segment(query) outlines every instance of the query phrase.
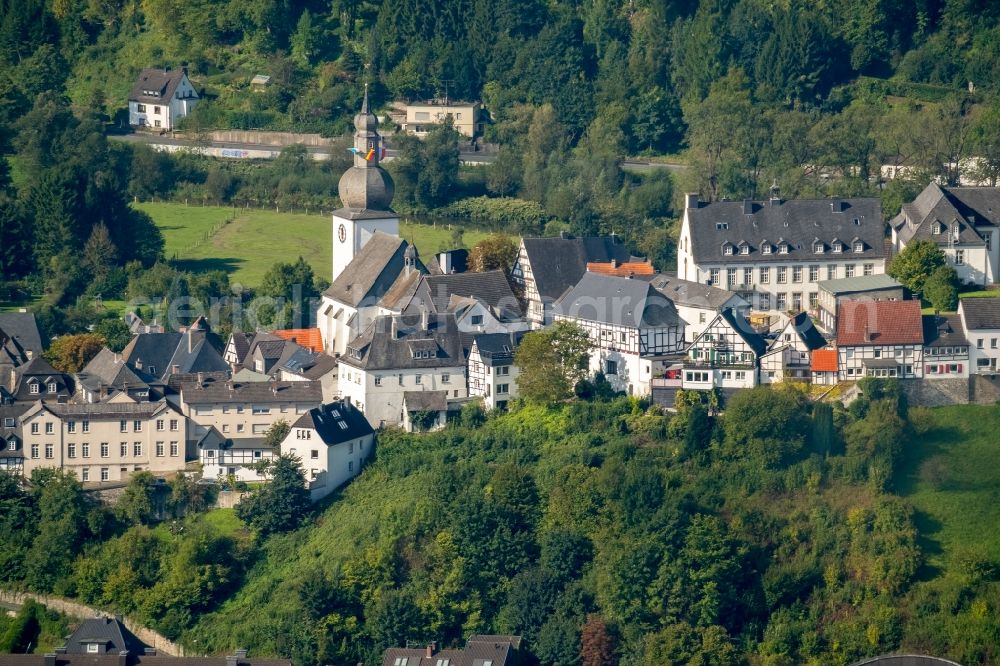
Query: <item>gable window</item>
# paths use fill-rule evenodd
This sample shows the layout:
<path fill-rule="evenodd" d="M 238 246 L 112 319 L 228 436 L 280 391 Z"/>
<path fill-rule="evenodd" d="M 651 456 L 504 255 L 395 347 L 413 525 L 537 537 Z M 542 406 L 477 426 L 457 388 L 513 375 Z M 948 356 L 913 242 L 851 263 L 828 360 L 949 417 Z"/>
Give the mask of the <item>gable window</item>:
<path fill-rule="evenodd" d="M 99 645 L 96 643 L 88 643 L 87 646 L 87 652 L 90 653 L 95 654 L 99 652 Z"/>
<path fill-rule="evenodd" d="M 472 325 L 482 325 L 483 323 L 483 315 L 472 315 L 471 317 L 471 321 Z"/>
<path fill-rule="evenodd" d="M 48 434 L 53 434 L 54 430 L 54 425 L 52 422 L 49 422 L 45 423 L 45 433 Z"/>
<path fill-rule="evenodd" d="M 940 235 L 943 231 L 944 228 L 942 223 L 936 221 L 932 227 L 932 234 L 936 235 Z"/>
<path fill-rule="evenodd" d="M 35 435 L 39 434 L 40 430 L 39 424 L 36 422 L 31 424 L 31 434 Z"/>
<path fill-rule="evenodd" d="M 16 440 L 12 437 L 8 442 L 7 448 L 10 452 L 16 450 Z"/>
<path fill-rule="evenodd" d="M 177 431 L 178 429 L 178 420 L 173 418 L 170 422 L 170 430 L 173 431 Z"/>

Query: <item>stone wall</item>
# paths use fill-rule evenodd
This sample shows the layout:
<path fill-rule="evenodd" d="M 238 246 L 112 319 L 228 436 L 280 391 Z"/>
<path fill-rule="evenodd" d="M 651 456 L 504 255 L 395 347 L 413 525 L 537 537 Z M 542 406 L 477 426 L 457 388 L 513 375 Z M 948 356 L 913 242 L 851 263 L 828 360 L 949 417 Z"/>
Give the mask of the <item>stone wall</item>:
<path fill-rule="evenodd" d="M 973 375 L 973 399 L 976 404 L 985 404 L 990 405 L 1000 402 L 1000 375 Z"/>
<path fill-rule="evenodd" d="M 910 405 L 930 407 L 963 404 L 970 404 L 970 378 L 956 378 L 954 379 L 918 379 L 902 380 L 900 384 L 906 395 Z"/>
<path fill-rule="evenodd" d="M 256 144 L 270 146 L 282 147 L 294 144 L 302 144 L 308 146 L 318 146 L 329 147 L 331 143 L 330 139 L 317 134 L 243 130 L 218 130 L 208 133 L 208 139 L 215 142 Z"/>
<path fill-rule="evenodd" d="M 32 593 L 23 593 L 4 590 L 0 590 L 0 603 L 19 607 L 25 603 L 28 599 L 32 599 L 50 609 L 78 619 L 83 619 L 111 615 L 104 611 L 62 598 Z M 122 617 L 121 620 L 125 627 L 147 645 L 156 649 L 158 653 L 170 656 L 198 656 L 185 651 L 183 647 L 171 641 L 149 628 L 128 617 Z"/>
<path fill-rule="evenodd" d="M 220 508 L 234 508 L 239 502 L 242 497 L 248 493 L 233 491 L 219 491 L 215 507 Z"/>

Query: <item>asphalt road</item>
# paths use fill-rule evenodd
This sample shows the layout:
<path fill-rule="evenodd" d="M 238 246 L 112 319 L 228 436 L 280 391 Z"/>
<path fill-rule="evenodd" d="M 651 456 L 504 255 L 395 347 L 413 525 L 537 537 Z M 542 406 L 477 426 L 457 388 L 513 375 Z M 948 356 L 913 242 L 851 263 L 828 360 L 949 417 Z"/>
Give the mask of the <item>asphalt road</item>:
<path fill-rule="evenodd" d="M 108 138 L 124 142 L 185 147 L 203 145 L 221 149 L 240 150 L 280 150 L 281 146 L 251 143 L 225 142 L 210 142 L 200 144 L 195 140 L 174 138 L 168 134 L 160 135 L 145 133 L 130 133 L 128 134 L 109 134 Z M 626 170 L 645 171 L 655 169 L 666 169 L 674 173 L 689 168 L 682 164 L 629 160 L 625 160 L 622 165 Z M 465 163 L 490 164 L 496 159 L 496 153 L 461 151 L 460 160 Z M 308 153 L 317 155 L 328 156 L 332 154 L 331 148 L 324 146 L 305 146 Z M 393 149 L 386 149 L 386 161 L 396 158 L 399 152 Z"/>

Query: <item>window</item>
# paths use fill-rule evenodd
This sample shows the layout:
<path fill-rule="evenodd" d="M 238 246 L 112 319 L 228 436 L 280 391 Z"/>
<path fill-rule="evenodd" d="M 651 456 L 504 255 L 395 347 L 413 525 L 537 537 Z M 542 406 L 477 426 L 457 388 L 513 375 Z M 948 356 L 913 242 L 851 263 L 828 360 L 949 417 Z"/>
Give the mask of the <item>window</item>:
<path fill-rule="evenodd" d="M 394 666 L 407 666 L 408 664 L 408 658 L 406 657 L 397 657 L 394 662 Z"/>
<path fill-rule="evenodd" d="M 177 441 L 170 441 L 170 456 L 176 457 L 179 453 L 179 446 Z"/>
<path fill-rule="evenodd" d="M 768 284 L 770 281 L 770 268 L 766 267 L 759 269 L 759 276 L 761 284 Z"/>
<path fill-rule="evenodd" d="M 82 475 L 81 479 L 84 483 L 89 481 L 89 468 L 84 468 L 82 471 Z M 88 645 L 88 651 L 90 651 L 91 645 Z M 96 644 L 94 647 L 96 648 Z"/>
<path fill-rule="evenodd" d="M 47 386 L 48 393 L 49 393 L 53 394 L 57 392 L 57 384 L 54 382 L 50 382 Z"/>
<path fill-rule="evenodd" d="M 89 443 L 83 443 L 81 446 L 81 454 L 83 458 L 89 458 L 89 454 L 90 450 Z"/>
<path fill-rule="evenodd" d="M 338 426 L 339 426 L 341 430 L 346 430 L 348 429 L 348 425 L 343 421 L 338 421 Z"/>
<path fill-rule="evenodd" d="M 160 113 L 160 107 L 158 106 L 154 106 L 154 111 L 152 112 L 156 115 L 159 115 Z"/>
<path fill-rule="evenodd" d="M 377 374 L 374 378 L 374 385 L 377 386 L 381 386 L 382 384 L 382 377 L 378 375 Z"/>
<path fill-rule="evenodd" d="M 762 254 L 766 255 L 770 255 L 772 252 L 772 246 L 768 243 L 766 242 L 762 244 L 761 248 Z"/>
<path fill-rule="evenodd" d="M 228 433 L 230 431 L 230 427 L 229 424 L 223 424 L 222 428 L 222 432 L 224 433 Z"/>
<path fill-rule="evenodd" d="M 142 430 L 142 422 L 138 420 L 134 420 L 133 423 L 133 428 L 134 432 L 141 432 Z"/>
<path fill-rule="evenodd" d="M 797 312 L 802 310 L 802 294 L 798 292 L 792 293 L 792 298 L 793 310 Z"/>
<path fill-rule="evenodd" d="M 825 247 L 824 243 L 820 241 L 816 241 L 813 246 L 814 252 L 821 255 L 824 251 Z"/>
<path fill-rule="evenodd" d="M 348 453 L 351 454 L 353 454 L 354 450 L 354 442 L 350 442 L 349 445 Z"/>
<path fill-rule="evenodd" d="M 837 272 L 837 268 L 836 264 L 831 264 L 827 266 L 827 274 L 826 279 L 829 280 L 836 279 Z"/>
<path fill-rule="evenodd" d="M 164 457 L 164 442 L 158 440 L 155 445 L 155 455 L 158 457 Z"/>
<path fill-rule="evenodd" d="M 990 348 L 993 349 L 997 349 L 997 338 L 991 338 L 990 344 Z"/>
<path fill-rule="evenodd" d="M 843 245 L 841 242 L 837 241 L 832 244 L 832 251 L 835 253 L 839 253 L 843 252 Z"/>
<path fill-rule="evenodd" d="M 498 384 L 496 391 L 498 395 L 509 394 L 509 384 L 504 383 L 502 384 Z"/>
<path fill-rule="evenodd" d="M 733 255 L 733 246 L 728 244 L 727 244 L 723 246 L 723 254 L 727 256 L 729 256 Z"/>
<path fill-rule="evenodd" d="M 483 323 L 483 315 L 472 315 L 470 319 L 471 319 L 472 326 L 473 325 L 482 325 Z"/>
<path fill-rule="evenodd" d="M 137 112 L 141 113 L 145 113 L 146 111 L 146 106 L 143 104 L 138 104 L 137 107 Z"/>
<path fill-rule="evenodd" d="M 252 406 L 252 415 L 260 415 L 269 414 L 271 410 L 270 407 L 264 406 Z"/>
<path fill-rule="evenodd" d="M 207 450 L 206 453 L 206 457 L 210 458 L 214 458 L 215 456 L 215 451 L 213 450 Z"/>
<path fill-rule="evenodd" d="M 76 444 L 71 443 L 67 445 L 67 458 L 76 458 Z"/>
<path fill-rule="evenodd" d="M 759 308 L 762 310 L 770 310 L 770 294 L 765 293 L 761 293 L 759 296 Z"/>
<path fill-rule="evenodd" d="M 245 424 L 241 423 L 237 425 L 237 433 L 243 433 L 245 430 Z"/>
<path fill-rule="evenodd" d="M 353 473 L 353 461 L 349 461 L 348 464 L 348 471 L 349 473 Z"/>
<path fill-rule="evenodd" d="M 855 277 L 855 265 L 851 264 L 847 264 L 845 267 L 845 278 L 851 278 Z"/>
<path fill-rule="evenodd" d="M 736 285 L 737 273 L 736 268 L 727 269 L 727 285 L 731 287 Z"/>
<path fill-rule="evenodd" d="M 109 468 L 103 466 L 100 470 L 100 481 L 109 481 Z"/>
<path fill-rule="evenodd" d="M 789 247 L 787 243 L 782 243 L 780 244 L 779 245 L 779 254 L 788 254 L 789 250 Z"/>
<path fill-rule="evenodd" d="M 102 442 L 100 445 L 100 457 L 105 458 L 109 457 L 109 444 L 106 442 Z"/>
<path fill-rule="evenodd" d="M 748 255 L 749 253 L 749 246 L 745 244 L 740 245 L 740 249 L 739 253 L 742 255 Z"/>
<path fill-rule="evenodd" d="M 509 376 L 510 366 L 498 366 L 496 369 L 497 376 Z"/>
<path fill-rule="evenodd" d="M 120 445 L 120 457 L 124 458 L 127 457 L 128 453 L 128 446 L 127 442 L 121 442 Z"/>
<path fill-rule="evenodd" d="M 710 269 L 710 281 L 713 286 L 718 286 L 720 281 L 720 269 Z"/>
<path fill-rule="evenodd" d="M 706 323 L 706 313 L 704 312 L 699 312 L 699 323 L 702 324 Z"/>
<path fill-rule="evenodd" d="M 236 411 L 239 415 L 240 414 L 244 413 L 244 405 L 241 404 L 236 406 Z"/>
<path fill-rule="evenodd" d="M 787 282 L 787 267 L 777 267 L 777 283 L 782 284 Z"/>
<path fill-rule="evenodd" d="M 133 442 L 133 455 L 136 457 L 142 457 L 142 442 Z"/>
<path fill-rule="evenodd" d="M 120 421 L 120 432 L 124 433 L 128 432 L 127 422 L 128 421 L 123 419 L 121 420 Z"/>
<path fill-rule="evenodd" d="M 156 422 L 156 430 L 159 431 L 163 431 L 165 427 L 165 423 L 163 419 L 157 419 Z"/>
<path fill-rule="evenodd" d="M 29 393 L 35 395 L 40 394 L 39 385 L 36 381 L 31 381 L 29 385 Z"/>
<path fill-rule="evenodd" d="M 67 432 L 70 433 L 75 433 L 76 431 L 76 425 L 75 421 L 68 421 L 67 424 Z"/>
<path fill-rule="evenodd" d="M 882 350 L 880 349 L 874 349 L 873 352 L 873 357 L 876 358 L 881 358 L 882 354 Z"/>
<path fill-rule="evenodd" d="M 782 311 L 786 310 L 787 304 L 787 298 L 786 294 L 780 293 L 776 295 L 776 310 Z"/>
<path fill-rule="evenodd" d="M 415 377 L 415 384 L 420 385 L 422 384 L 422 375 L 418 374 L 417 374 L 413 377 Z"/>
<path fill-rule="evenodd" d="M 39 434 L 40 430 L 39 423 L 35 422 L 31 424 L 31 434 L 35 435 Z"/>
<path fill-rule="evenodd" d="M 814 292 L 809 292 L 809 305 L 810 309 L 814 309 L 818 303 L 818 293 Z"/>
<path fill-rule="evenodd" d="M 728 230 L 728 223 L 724 222 L 717 222 L 716 225 L 717 230 Z"/>
<path fill-rule="evenodd" d="M 31 458 L 34 459 L 38 459 L 39 457 L 39 445 L 37 444 L 32 444 L 31 447 Z"/>
<path fill-rule="evenodd" d="M 984 339 L 980 337 L 977 341 L 977 349 L 983 349 L 984 347 Z"/>
<path fill-rule="evenodd" d="M 615 361 L 607 360 L 605 363 L 605 374 L 613 375 L 617 375 L 617 362 Z"/>
<path fill-rule="evenodd" d="M 855 254 L 856 253 L 860 253 L 864 252 L 864 243 L 861 241 L 856 241 L 853 246 Z"/>
<path fill-rule="evenodd" d="M 955 265 L 959 266 L 964 265 L 964 250 L 956 250 L 955 257 Z"/>
<path fill-rule="evenodd" d="M 753 285 L 753 268 L 744 268 L 743 275 L 743 285 Z"/>
<path fill-rule="evenodd" d="M 793 283 L 802 283 L 802 266 L 794 266 L 792 270 L 792 279 Z"/>
<path fill-rule="evenodd" d="M 863 265 L 863 276 L 872 276 L 874 273 L 874 265 L 869 263 Z"/>
<path fill-rule="evenodd" d="M 54 430 L 54 424 L 51 422 L 46 422 L 45 425 L 45 433 L 48 434 L 53 434 Z"/>
<path fill-rule="evenodd" d="M 815 282 L 819 281 L 819 266 L 809 266 L 809 282 Z"/>
<path fill-rule="evenodd" d="M 436 666 L 450 666 L 450 660 L 446 659 L 438 659 L 436 663 Z"/>
<path fill-rule="evenodd" d="M 319 452 L 317 449 L 313 449 L 310 453 L 310 458 L 314 460 L 320 459 L 319 458 Z"/>
<path fill-rule="evenodd" d="M 45 446 L 45 459 L 52 459 L 54 456 L 54 445 L 48 442 Z"/>
<path fill-rule="evenodd" d="M 178 429 L 178 420 L 176 419 L 171 419 L 170 422 L 170 431 L 177 431 Z"/>

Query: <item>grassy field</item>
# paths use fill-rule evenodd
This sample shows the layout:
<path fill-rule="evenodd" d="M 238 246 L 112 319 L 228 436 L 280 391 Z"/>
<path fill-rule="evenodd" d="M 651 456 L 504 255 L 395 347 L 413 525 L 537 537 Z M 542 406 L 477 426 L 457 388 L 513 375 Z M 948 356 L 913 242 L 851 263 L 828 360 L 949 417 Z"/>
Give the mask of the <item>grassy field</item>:
<path fill-rule="evenodd" d="M 898 492 L 914 505 L 927 564 L 933 574 L 956 570 L 959 559 L 971 553 L 983 553 L 993 562 L 1000 562 L 1000 533 L 995 529 L 1000 523 L 1000 458 L 997 454 L 1000 443 L 1000 406 L 968 406 L 939 407 L 932 411 L 934 425 L 927 433 L 908 444 L 896 481 Z"/>
<path fill-rule="evenodd" d="M 192 271 L 225 270 L 232 281 L 251 286 L 259 285 L 266 271 L 277 261 L 292 262 L 300 255 L 313 267 L 315 275 L 328 278 L 331 266 L 332 230 L 329 216 L 282 213 L 272 211 L 192 206 L 174 203 L 144 203 L 135 206 L 150 215 L 164 235 L 166 257 L 175 259 L 179 268 Z M 446 227 L 402 222 L 399 229 L 402 237 L 414 243 L 419 253 L 425 260 L 442 247 L 450 245 L 451 230 Z M 487 235 L 483 232 L 469 230 L 465 232 L 464 243 L 469 248 Z"/>

